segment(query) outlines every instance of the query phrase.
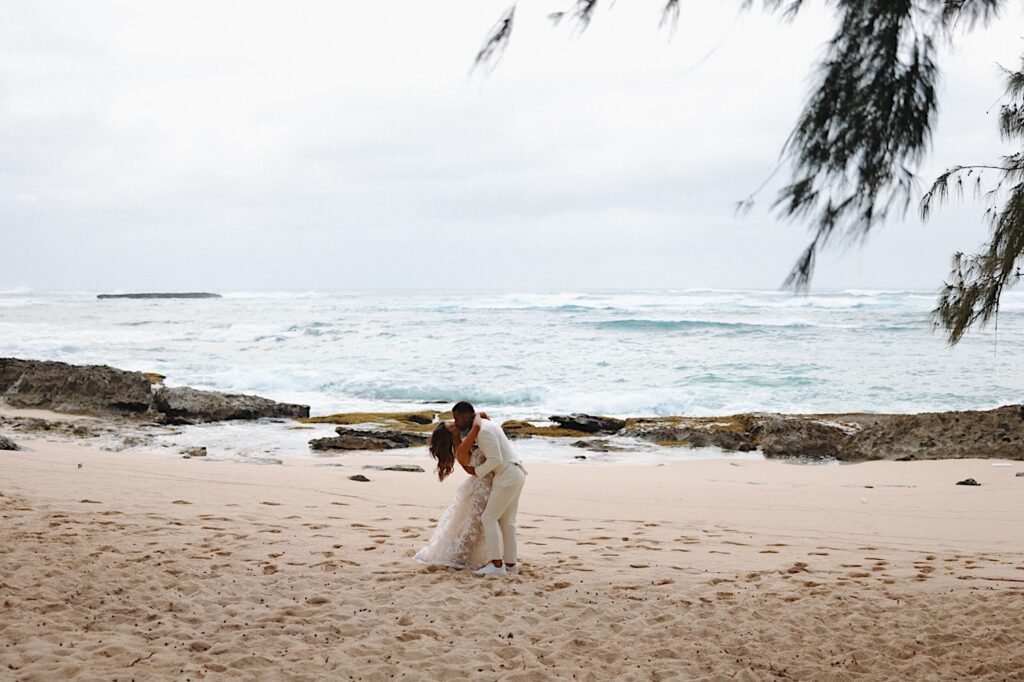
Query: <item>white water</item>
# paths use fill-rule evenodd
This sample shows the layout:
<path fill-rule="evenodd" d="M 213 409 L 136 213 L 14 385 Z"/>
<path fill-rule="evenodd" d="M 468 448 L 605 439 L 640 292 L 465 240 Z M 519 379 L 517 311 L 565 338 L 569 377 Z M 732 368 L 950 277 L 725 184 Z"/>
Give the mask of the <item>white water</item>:
<path fill-rule="evenodd" d="M 778 292 L 700 290 L 542 293 L 368 292 L 226 292 L 222 299 L 168 300 L 96 299 L 96 292 L 46 292 L 0 289 L 0 355 L 102 365 L 167 374 L 167 384 L 258 394 L 278 400 L 310 404 L 314 414 L 353 410 L 379 411 L 447 405 L 464 398 L 501 418 L 540 418 L 575 411 L 625 416 L 680 414 L 712 415 L 751 411 L 812 412 L 847 411 L 904 412 L 989 408 L 1024 400 L 1024 293 L 1010 292 L 1005 296 L 997 330 L 973 333 L 953 348 L 928 323 L 936 295 L 926 292 L 841 291 L 799 296 Z M 291 432 L 281 437 L 300 446 L 311 432 Z M 293 448 L 268 442 L 270 452 Z"/>

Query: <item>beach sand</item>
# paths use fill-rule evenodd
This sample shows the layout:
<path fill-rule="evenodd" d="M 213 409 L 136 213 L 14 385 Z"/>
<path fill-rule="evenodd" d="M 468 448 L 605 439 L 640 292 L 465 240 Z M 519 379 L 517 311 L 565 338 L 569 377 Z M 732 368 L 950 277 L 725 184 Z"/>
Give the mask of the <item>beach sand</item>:
<path fill-rule="evenodd" d="M 300 461 L 271 466 L 87 449 L 77 444 L 18 439 L 26 450 L 0 453 L 0 680 L 303 679 L 714 680 L 992 679 L 1024 680 L 1024 478 L 1015 476 L 1024 466 L 992 467 L 992 461 L 878 462 L 844 466 L 804 466 L 771 461 L 710 460 L 664 464 L 530 464 L 519 515 L 522 575 L 488 579 L 419 565 L 409 558 L 424 543 L 464 474 L 458 472 L 442 485 L 429 473 L 364 471 L 361 465 L 410 461 L 383 455 L 364 455 Z M 368 475 L 369 484 L 347 480 L 355 472 Z M 954 486 L 971 476 L 981 487 Z"/>

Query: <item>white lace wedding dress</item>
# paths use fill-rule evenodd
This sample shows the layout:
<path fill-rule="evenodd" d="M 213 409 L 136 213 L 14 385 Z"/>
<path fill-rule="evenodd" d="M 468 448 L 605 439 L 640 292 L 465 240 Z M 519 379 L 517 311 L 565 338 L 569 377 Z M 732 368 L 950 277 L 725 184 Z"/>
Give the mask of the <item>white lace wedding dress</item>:
<path fill-rule="evenodd" d="M 487 563 L 486 550 L 482 535 L 481 516 L 489 498 L 493 476 L 493 472 L 483 477 L 469 476 L 457 489 L 452 502 L 440 518 L 429 542 L 412 557 L 422 563 L 461 569 L 468 568 L 475 569 Z M 474 449 L 470 459 L 471 466 L 479 466 L 485 461 L 480 449 Z"/>

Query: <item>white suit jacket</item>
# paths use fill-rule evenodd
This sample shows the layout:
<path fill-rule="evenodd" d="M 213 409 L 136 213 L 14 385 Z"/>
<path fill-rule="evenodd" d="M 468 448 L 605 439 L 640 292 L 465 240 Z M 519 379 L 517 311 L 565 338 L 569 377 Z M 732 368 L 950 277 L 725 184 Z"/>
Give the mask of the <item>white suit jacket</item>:
<path fill-rule="evenodd" d="M 480 431 L 475 442 L 485 457 L 485 462 L 475 468 L 475 476 L 482 477 L 494 470 L 496 479 L 512 465 L 518 464 L 525 474 L 526 471 L 501 427 L 492 421 L 485 419 L 481 421 Z"/>

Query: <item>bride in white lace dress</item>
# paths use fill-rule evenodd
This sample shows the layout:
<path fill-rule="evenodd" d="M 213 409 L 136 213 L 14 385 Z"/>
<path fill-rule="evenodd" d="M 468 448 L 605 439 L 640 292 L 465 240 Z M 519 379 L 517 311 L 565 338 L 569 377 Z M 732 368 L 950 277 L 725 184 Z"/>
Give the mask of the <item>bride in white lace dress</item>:
<path fill-rule="evenodd" d="M 489 498 L 493 476 L 493 472 L 481 477 L 471 475 L 457 488 L 452 502 L 439 519 L 431 539 L 414 556 L 415 560 L 425 564 L 438 565 L 459 569 L 475 569 L 487 563 L 486 548 L 482 533 L 481 516 Z M 472 449 L 480 426 L 474 426 L 465 439 L 460 439 L 459 432 L 455 425 L 442 422 L 431 435 L 429 445 L 430 454 L 437 462 L 437 475 L 442 481 L 451 473 L 458 458 L 456 452 L 461 449 L 465 462 L 465 454 L 469 455 L 469 466 L 480 466 L 485 458 L 479 449 Z"/>

